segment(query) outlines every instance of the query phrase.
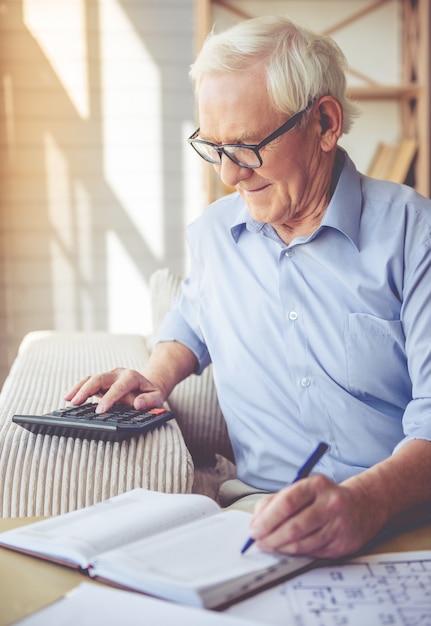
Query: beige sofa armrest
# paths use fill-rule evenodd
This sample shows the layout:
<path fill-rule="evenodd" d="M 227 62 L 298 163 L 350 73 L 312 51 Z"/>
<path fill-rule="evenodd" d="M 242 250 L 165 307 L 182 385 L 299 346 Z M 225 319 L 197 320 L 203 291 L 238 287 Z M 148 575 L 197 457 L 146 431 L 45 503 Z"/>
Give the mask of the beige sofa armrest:
<path fill-rule="evenodd" d="M 32 332 L 25 337 L 0 395 L 0 516 L 5 517 L 50 515 L 62 513 L 92 504 L 122 492 L 138 487 L 168 492 L 190 492 L 193 484 L 193 464 L 177 423 L 173 420 L 146 435 L 119 442 L 108 442 L 60 436 L 36 435 L 12 423 L 13 413 L 30 414 L 44 412 L 64 405 L 63 394 L 77 381 L 87 375 L 122 366 L 140 370 L 148 355 L 145 339 L 137 335 L 118 335 L 107 333 Z"/>

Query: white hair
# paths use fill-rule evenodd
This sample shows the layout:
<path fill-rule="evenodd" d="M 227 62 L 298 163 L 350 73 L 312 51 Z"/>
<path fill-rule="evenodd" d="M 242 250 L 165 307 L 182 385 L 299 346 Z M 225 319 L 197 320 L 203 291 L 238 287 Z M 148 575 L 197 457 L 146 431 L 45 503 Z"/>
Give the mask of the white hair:
<path fill-rule="evenodd" d="M 347 61 L 341 50 L 332 38 L 311 31 L 282 16 L 266 16 L 245 20 L 222 32 L 209 35 L 190 70 L 190 76 L 194 82 L 197 95 L 203 76 L 245 71 L 260 61 L 264 62 L 266 70 L 268 92 L 276 109 L 285 114 L 290 114 L 306 109 L 310 103 L 325 95 L 331 95 L 339 101 L 343 110 L 343 133 L 348 132 L 358 111 L 357 106 L 346 96 L 346 77 Z"/>

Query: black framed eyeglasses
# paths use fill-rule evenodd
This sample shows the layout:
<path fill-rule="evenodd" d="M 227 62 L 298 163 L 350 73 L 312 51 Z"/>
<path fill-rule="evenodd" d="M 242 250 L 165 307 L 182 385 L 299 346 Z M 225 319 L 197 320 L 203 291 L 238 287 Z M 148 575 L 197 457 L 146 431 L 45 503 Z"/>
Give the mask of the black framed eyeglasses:
<path fill-rule="evenodd" d="M 222 154 L 224 154 L 232 161 L 241 167 L 255 169 L 262 166 L 262 159 L 259 151 L 265 146 L 280 136 L 292 129 L 300 119 L 305 112 L 311 107 L 308 104 L 307 108 L 299 112 L 294 115 L 257 145 L 239 144 L 228 144 L 218 145 L 198 138 L 199 128 L 187 139 L 189 143 L 199 155 L 206 161 L 210 163 L 220 165 L 222 161 Z"/>

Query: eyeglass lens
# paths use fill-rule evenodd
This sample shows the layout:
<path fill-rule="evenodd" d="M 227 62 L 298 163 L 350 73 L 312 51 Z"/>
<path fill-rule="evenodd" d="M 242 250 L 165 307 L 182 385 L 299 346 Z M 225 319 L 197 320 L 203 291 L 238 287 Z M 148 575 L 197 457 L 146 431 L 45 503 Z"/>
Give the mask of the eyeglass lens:
<path fill-rule="evenodd" d="M 222 154 L 225 154 L 228 158 L 241 167 L 258 168 L 262 165 L 262 161 L 259 150 L 283 134 L 292 129 L 300 118 L 311 104 L 310 102 L 307 108 L 295 114 L 260 143 L 254 146 L 237 144 L 227 144 L 218 146 L 210 142 L 195 138 L 199 129 L 188 139 L 192 146 L 201 157 L 212 164 L 221 164 L 222 160 Z"/>
<path fill-rule="evenodd" d="M 252 148 L 237 146 L 225 146 L 218 148 L 209 143 L 193 142 L 193 146 L 200 156 L 211 163 L 220 164 L 222 153 L 226 154 L 232 161 L 241 166 L 252 167 L 259 167 L 261 163 L 257 155 Z"/>

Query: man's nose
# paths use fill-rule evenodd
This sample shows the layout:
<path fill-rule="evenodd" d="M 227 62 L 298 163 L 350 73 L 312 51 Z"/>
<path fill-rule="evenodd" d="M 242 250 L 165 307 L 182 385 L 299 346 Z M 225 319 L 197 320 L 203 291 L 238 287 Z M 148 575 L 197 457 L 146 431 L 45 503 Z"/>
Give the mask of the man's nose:
<path fill-rule="evenodd" d="M 229 187 L 235 187 L 240 181 L 250 177 L 253 173 L 252 169 L 243 167 L 235 163 L 224 154 L 222 154 L 221 164 L 215 168 L 219 174 L 223 184 Z"/>

